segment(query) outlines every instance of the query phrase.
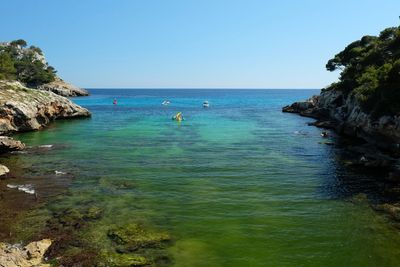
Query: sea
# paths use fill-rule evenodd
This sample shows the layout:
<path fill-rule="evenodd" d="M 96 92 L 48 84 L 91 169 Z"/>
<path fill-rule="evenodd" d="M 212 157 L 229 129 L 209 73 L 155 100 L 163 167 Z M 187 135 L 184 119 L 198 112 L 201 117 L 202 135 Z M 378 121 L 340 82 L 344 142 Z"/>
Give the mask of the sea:
<path fill-rule="evenodd" d="M 44 130 L 14 135 L 28 146 L 27 152 L 8 155 L 1 161 L 12 170 L 12 178 L 0 180 L 1 206 L 3 212 L 0 230 L 4 237 L 23 242 L 37 235 L 45 225 L 46 220 L 58 211 L 94 204 L 102 210 L 101 218 L 88 224 L 79 237 L 98 250 L 110 249 L 111 245 L 107 238 L 107 229 L 112 225 L 138 223 L 159 231 L 168 232 L 173 241 L 166 249 L 170 258 L 169 265 L 176 266 L 400 266 L 400 233 L 398 227 L 385 215 L 373 209 L 370 204 L 379 202 L 382 187 L 376 174 L 359 172 L 349 168 L 342 159 L 342 148 L 332 145 L 340 138 L 330 133 L 328 138 L 321 138 L 321 129 L 308 125 L 313 119 L 280 112 L 283 106 L 318 94 L 319 90 L 294 89 L 266 90 L 237 89 L 89 89 L 91 96 L 72 98 L 74 102 L 90 110 L 92 118 L 56 121 Z M 185 120 L 179 122 L 172 119 L 179 111 Z M 204 100 L 211 105 L 207 108 L 202 107 Z M 170 105 L 162 105 L 163 100 L 170 100 Z M 28 192 L 17 189 L 26 187 Z"/>

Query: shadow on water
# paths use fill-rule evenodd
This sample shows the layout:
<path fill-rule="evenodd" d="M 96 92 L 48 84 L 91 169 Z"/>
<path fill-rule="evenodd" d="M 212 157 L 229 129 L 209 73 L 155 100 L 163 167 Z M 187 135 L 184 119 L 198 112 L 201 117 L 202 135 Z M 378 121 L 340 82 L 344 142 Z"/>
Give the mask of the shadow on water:
<path fill-rule="evenodd" d="M 396 186 L 393 182 L 386 180 L 391 169 L 387 167 L 366 167 L 361 165 L 353 164 L 355 162 L 359 162 L 360 158 L 363 157 L 363 153 L 353 151 L 349 146 L 361 146 L 365 144 L 364 141 L 338 136 L 331 132 L 332 138 L 328 151 L 327 160 L 329 162 L 321 173 L 324 178 L 320 186 L 317 191 L 318 195 L 323 198 L 352 200 L 351 199 L 364 194 L 372 204 L 378 204 L 391 202 L 399 200 L 399 195 L 388 193 L 390 189 Z"/>

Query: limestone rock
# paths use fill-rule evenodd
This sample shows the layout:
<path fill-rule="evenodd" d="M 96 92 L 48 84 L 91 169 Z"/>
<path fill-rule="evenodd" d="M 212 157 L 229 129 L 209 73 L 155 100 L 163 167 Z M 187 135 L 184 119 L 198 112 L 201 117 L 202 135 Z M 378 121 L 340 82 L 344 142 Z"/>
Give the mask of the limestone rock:
<path fill-rule="evenodd" d="M 3 243 L 0 243 L 0 267 L 30 267 L 34 266 L 39 267 L 48 267 L 51 265 L 43 263 L 43 258 L 45 253 L 52 243 L 52 241 L 48 239 L 44 239 L 40 241 L 33 242 L 22 248 L 17 245 L 11 245 Z"/>
<path fill-rule="evenodd" d="M 62 119 L 82 117 L 88 117 L 91 115 L 88 110 L 77 105 L 68 99 L 50 92 L 32 89 L 27 88 L 18 82 L 0 81 L 0 134 L 12 132 L 37 130 L 45 126 L 51 122 L 58 119 Z"/>
<path fill-rule="evenodd" d="M 376 118 L 369 114 L 363 112 L 358 102 L 353 94 L 344 95 L 341 91 L 333 90 L 323 90 L 319 96 L 314 96 L 310 99 L 303 102 L 297 102 L 283 108 L 282 111 L 285 112 L 298 113 L 303 116 L 317 118 L 319 121 L 314 124 L 317 126 L 331 128 L 340 134 L 360 138 L 373 145 L 382 149 L 394 152 L 400 155 L 400 116 L 383 116 Z"/>
<path fill-rule="evenodd" d="M 8 172 L 9 174 L 9 169 L 5 166 L 0 164 L 0 177 L 7 174 Z"/>
<path fill-rule="evenodd" d="M 86 90 L 77 87 L 68 83 L 57 77 L 55 81 L 45 84 L 37 86 L 37 89 L 48 91 L 50 91 L 58 95 L 64 96 L 67 97 L 84 96 L 88 96 L 89 94 Z"/>
<path fill-rule="evenodd" d="M 23 150 L 25 147 L 25 146 L 21 141 L 15 140 L 13 138 L 5 136 L 0 136 L 0 154 L 3 153 L 7 152 Z"/>

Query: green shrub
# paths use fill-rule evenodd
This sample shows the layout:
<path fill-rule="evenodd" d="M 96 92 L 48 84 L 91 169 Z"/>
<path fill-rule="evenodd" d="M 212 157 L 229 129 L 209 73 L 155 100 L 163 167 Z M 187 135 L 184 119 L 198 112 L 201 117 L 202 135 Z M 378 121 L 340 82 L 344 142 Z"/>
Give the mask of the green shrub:
<path fill-rule="evenodd" d="M 36 54 L 43 55 L 42 49 L 34 46 L 30 46 L 29 49 L 25 49 L 21 51 L 21 47 L 25 47 L 28 45 L 24 40 L 20 39 L 11 42 L 9 46 L 0 46 L 0 79 L 16 79 L 31 86 L 36 86 L 42 84 L 51 82 L 55 80 L 55 76 L 56 70 L 51 66 L 45 64 L 36 58 Z"/>
<path fill-rule="evenodd" d="M 327 90 L 339 90 L 347 94 L 354 94 L 361 105 L 364 112 L 376 115 L 389 115 L 400 114 L 400 27 L 391 27 L 383 30 L 378 37 L 374 36 L 365 36 L 358 40 L 350 44 L 342 51 L 327 62 L 326 67 L 328 71 L 341 70 L 339 81 L 328 87 Z"/>
<path fill-rule="evenodd" d="M 15 79 L 16 70 L 14 66 L 14 63 L 10 54 L 6 52 L 2 51 L 1 53 L 0 51 L 0 79 Z"/>

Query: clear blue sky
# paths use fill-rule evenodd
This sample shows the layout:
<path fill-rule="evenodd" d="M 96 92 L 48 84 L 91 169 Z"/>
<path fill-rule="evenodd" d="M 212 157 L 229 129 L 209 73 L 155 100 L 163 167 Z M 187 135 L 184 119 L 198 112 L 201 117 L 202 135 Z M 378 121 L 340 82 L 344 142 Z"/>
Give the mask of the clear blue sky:
<path fill-rule="evenodd" d="M 318 88 L 326 86 L 337 78 L 338 74 L 325 71 L 325 62 L 350 42 L 367 34 L 376 34 L 385 27 L 400 25 L 400 0 L 336 0 L 332 1 L 312 0 L 239 0 L 38 0 L 0 0 L 1 16 L 0 39 L 5 41 L 21 38 L 43 49 L 49 62 L 58 70 L 61 77 L 79 86 L 88 87 L 179 88 L 183 87 L 202 88 Z"/>

